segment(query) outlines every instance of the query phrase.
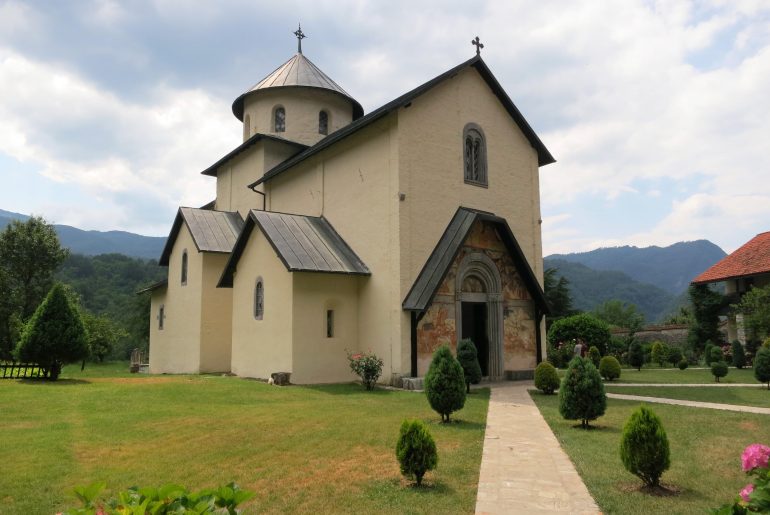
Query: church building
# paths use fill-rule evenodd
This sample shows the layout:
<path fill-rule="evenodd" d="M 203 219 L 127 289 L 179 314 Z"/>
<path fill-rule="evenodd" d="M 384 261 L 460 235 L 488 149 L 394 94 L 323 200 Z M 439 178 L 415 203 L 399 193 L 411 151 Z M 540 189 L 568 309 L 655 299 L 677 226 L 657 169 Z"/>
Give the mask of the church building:
<path fill-rule="evenodd" d="M 352 381 L 346 353 L 373 352 L 385 362 L 381 382 L 401 386 L 401 378 L 424 376 L 434 351 L 443 344 L 455 351 L 459 338 L 472 338 L 478 349 L 483 374 L 491 379 L 531 377 L 534 367 L 545 358 L 544 317 L 548 310 L 542 287 L 543 271 L 538 167 L 555 161 L 480 56 L 478 37 L 475 56 L 365 115 L 361 105 L 303 54 L 300 28 L 297 54 L 233 101 L 232 112 L 243 125 L 243 142 L 201 173 L 216 179 L 216 199 L 201 208 L 180 207 L 159 262 L 168 268 L 168 280 L 151 287 L 150 372 L 155 373 L 231 372 L 239 376 L 266 379 L 276 372 L 291 372 L 291 382 L 301 384 Z"/>

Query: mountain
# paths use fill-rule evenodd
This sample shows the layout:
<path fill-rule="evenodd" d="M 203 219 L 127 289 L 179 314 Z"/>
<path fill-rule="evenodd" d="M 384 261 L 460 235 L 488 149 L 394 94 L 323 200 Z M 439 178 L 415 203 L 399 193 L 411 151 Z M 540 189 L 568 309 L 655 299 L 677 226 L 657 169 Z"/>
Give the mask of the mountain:
<path fill-rule="evenodd" d="M 547 257 L 546 260 L 557 260 L 581 264 L 598 271 L 613 271 L 622 272 L 635 281 L 651 284 L 673 295 L 678 295 L 687 290 L 691 280 L 724 257 L 726 253 L 716 245 L 706 240 L 698 240 L 689 242 L 681 242 L 665 247 L 652 246 L 643 248 L 628 246 L 596 249 L 588 252 L 565 254 L 555 254 Z"/>
<path fill-rule="evenodd" d="M 54 225 L 62 246 L 67 248 L 74 253 L 88 255 L 95 255 L 116 253 L 146 259 L 158 259 L 165 244 L 166 237 L 156 237 L 144 236 L 122 231 L 87 231 L 64 225 Z M 4 229 L 12 220 L 27 220 L 29 216 L 8 211 L 0 210 L 0 230 Z"/>

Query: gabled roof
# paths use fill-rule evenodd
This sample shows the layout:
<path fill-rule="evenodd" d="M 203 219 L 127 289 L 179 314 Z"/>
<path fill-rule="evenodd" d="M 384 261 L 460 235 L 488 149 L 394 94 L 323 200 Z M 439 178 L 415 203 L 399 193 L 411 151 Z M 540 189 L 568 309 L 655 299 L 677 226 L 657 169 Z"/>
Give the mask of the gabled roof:
<path fill-rule="evenodd" d="M 301 53 L 297 53 L 291 58 L 262 80 L 241 95 L 233 102 L 232 111 L 239 120 L 243 121 L 244 100 L 247 95 L 256 91 L 273 88 L 302 87 L 324 89 L 340 95 L 353 104 L 353 119 L 361 118 L 363 111 L 362 106 L 340 86 Z"/>
<path fill-rule="evenodd" d="M 159 261 L 159 265 L 168 266 L 170 256 L 173 246 L 183 222 L 187 225 L 197 249 L 200 252 L 206 252 L 227 253 L 231 252 L 240 231 L 243 226 L 243 221 L 237 212 L 228 212 L 184 207 L 180 207 Z"/>
<path fill-rule="evenodd" d="M 294 146 L 297 148 L 297 153 L 308 148 L 308 146 L 300 143 L 266 134 L 256 133 L 241 144 L 202 172 L 200 174 L 217 177 L 217 169 L 222 165 L 258 142 L 264 140 L 274 141 Z"/>
<path fill-rule="evenodd" d="M 168 283 L 168 279 L 164 279 L 159 281 L 141 289 L 135 292 L 137 295 L 153 291 L 157 289 L 167 287 Z"/>
<path fill-rule="evenodd" d="M 267 239 L 289 272 L 314 272 L 362 275 L 371 275 L 369 269 L 333 228 L 325 218 L 282 213 L 251 210 L 219 282 L 218 287 L 232 287 L 237 264 L 246 246 L 254 227 L 258 226 Z"/>
<path fill-rule="evenodd" d="M 438 289 L 468 236 L 475 222 L 479 220 L 489 222 L 495 226 L 530 294 L 541 311 L 546 314 L 550 311 L 543 291 L 512 232 L 507 222 L 491 213 L 460 207 L 455 214 L 414 283 L 402 304 L 403 310 L 422 312 L 429 307 Z"/>
<path fill-rule="evenodd" d="M 453 77 L 465 69 L 471 67 L 475 68 L 502 104 L 511 117 L 537 152 L 539 167 L 555 162 L 553 157 L 509 97 L 480 56 L 476 56 L 471 59 L 455 67 L 375 110 L 367 115 L 336 131 L 309 148 L 269 170 L 264 176 L 249 186 L 253 187 L 272 178 L 324 149 L 349 136 L 411 102 L 443 81 Z"/>
<path fill-rule="evenodd" d="M 748 276 L 770 273 L 770 231 L 759 234 L 741 247 L 712 266 L 693 280 L 691 284 L 698 284 L 718 282 Z"/>

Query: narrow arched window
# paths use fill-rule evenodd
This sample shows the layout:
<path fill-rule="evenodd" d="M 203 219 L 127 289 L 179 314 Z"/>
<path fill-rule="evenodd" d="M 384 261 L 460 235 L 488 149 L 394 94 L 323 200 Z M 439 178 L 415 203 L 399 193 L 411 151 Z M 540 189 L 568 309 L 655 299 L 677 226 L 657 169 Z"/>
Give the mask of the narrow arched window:
<path fill-rule="evenodd" d="M 486 145 L 484 135 L 480 127 L 474 123 L 470 123 L 465 126 L 463 133 L 464 149 L 463 148 L 464 162 L 464 181 L 467 183 L 482 186 L 488 186 Z"/>
<path fill-rule="evenodd" d="M 244 141 L 250 137 L 250 118 L 249 114 L 246 114 L 244 118 L 243 127 L 243 137 Z"/>
<path fill-rule="evenodd" d="M 165 307 L 162 303 L 159 308 L 158 315 L 158 330 L 162 330 L 164 329 Z"/>
<path fill-rule="evenodd" d="M 186 248 L 182 253 L 181 272 L 181 283 L 183 286 L 187 284 L 188 272 L 188 256 Z"/>
<path fill-rule="evenodd" d="M 328 134 L 328 113 L 323 110 L 319 112 L 319 125 L 318 130 L 319 134 L 326 135 Z"/>
<path fill-rule="evenodd" d="M 285 132 L 286 128 L 286 115 L 284 107 L 277 107 L 274 112 L 274 132 Z"/>
<path fill-rule="evenodd" d="M 264 308 L 264 286 L 263 281 L 261 277 L 258 277 L 256 283 L 254 293 L 254 313 L 255 319 L 259 320 L 263 320 Z"/>

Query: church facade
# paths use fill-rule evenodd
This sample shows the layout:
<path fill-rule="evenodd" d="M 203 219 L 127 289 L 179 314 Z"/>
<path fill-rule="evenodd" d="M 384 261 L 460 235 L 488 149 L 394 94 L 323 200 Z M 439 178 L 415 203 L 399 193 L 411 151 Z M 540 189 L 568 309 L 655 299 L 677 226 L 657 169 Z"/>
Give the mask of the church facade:
<path fill-rule="evenodd" d="M 384 360 L 382 381 L 400 385 L 400 377 L 424 376 L 434 349 L 446 344 L 454 351 L 460 338 L 469 337 L 477 344 L 483 373 L 490 378 L 526 377 L 545 356 L 543 315 L 548 311 L 541 286 L 543 276 L 538 168 L 555 161 L 478 55 L 364 116 L 362 106 L 301 53 L 297 54 L 233 102 L 233 113 L 243 124 L 243 143 L 201 173 L 216 179 L 216 200 L 201 208 L 180 208 L 160 261 L 169 271 L 168 280 L 152 288 L 150 370 L 154 373 L 231 372 L 243 377 L 268 378 L 273 372 L 290 372 L 294 384 L 352 381 L 345 352 L 372 352 Z"/>

